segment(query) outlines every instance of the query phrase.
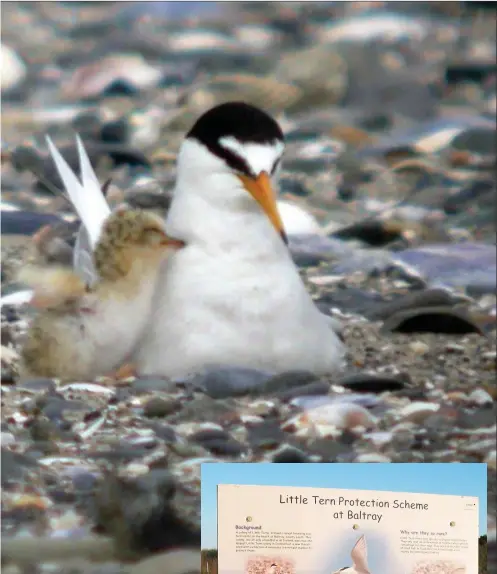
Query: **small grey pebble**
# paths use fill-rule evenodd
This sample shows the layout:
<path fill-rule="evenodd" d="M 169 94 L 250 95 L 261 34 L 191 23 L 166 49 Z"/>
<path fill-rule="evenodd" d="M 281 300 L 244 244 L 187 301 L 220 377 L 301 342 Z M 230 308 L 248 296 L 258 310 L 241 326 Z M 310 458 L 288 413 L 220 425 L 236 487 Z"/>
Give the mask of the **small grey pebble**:
<path fill-rule="evenodd" d="M 21 380 L 17 385 L 18 390 L 25 390 L 35 392 L 43 392 L 48 391 L 50 392 L 55 390 L 55 383 L 53 379 L 45 378 L 37 378 L 33 379 L 29 379 Z"/>
<path fill-rule="evenodd" d="M 154 397 L 149 399 L 144 406 L 144 415 L 149 418 L 158 417 L 165 417 L 176 412 L 181 409 L 181 403 L 174 399 L 164 398 L 158 397 Z"/>
<path fill-rule="evenodd" d="M 253 393 L 262 394 L 266 394 L 290 390 L 296 387 L 301 387 L 317 381 L 316 375 L 307 371 L 289 371 L 272 377 L 261 385 L 261 386 L 253 390 Z"/>
<path fill-rule="evenodd" d="M 271 373 L 254 369 L 234 367 L 216 367 L 207 369 L 202 373 L 194 376 L 190 381 L 193 386 L 202 390 L 211 397 L 215 399 L 246 394 L 254 390 L 259 388 L 271 377 Z"/>

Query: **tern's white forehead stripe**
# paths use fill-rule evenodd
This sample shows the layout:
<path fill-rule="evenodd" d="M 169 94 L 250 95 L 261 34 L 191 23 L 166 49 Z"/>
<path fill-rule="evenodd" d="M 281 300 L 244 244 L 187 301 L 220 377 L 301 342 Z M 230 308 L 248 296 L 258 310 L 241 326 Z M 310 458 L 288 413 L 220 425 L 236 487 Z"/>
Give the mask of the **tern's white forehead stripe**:
<path fill-rule="evenodd" d="M 247 143 L 242 143 L 232 136 L 226 136 L 219 139 L 219 145 L 231 151 L 244 160 L 256 176 L 264 170 L 270 174 L 276 162 L 281 156 L 284 150 L 284 143 L 276 140 L 274 142 L 265 144 Z"/>

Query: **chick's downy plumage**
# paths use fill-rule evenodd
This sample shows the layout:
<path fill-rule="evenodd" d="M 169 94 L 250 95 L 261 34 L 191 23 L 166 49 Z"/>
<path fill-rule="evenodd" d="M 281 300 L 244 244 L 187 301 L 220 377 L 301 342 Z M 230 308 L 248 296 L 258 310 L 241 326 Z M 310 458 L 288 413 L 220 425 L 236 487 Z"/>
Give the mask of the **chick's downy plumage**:
<path fill-rule="evenodd" d="M 161 262 L 169 250 L 181 247 L 183 243 L 165 235 L 163 221 L 153 213 L 136 210 L 121 210 L 110 215 L 104 224 L 93 254 L 94 263 L 99 279 L 89 288 L 73 270 L 56 268 L 30 268 L 21 273 L 21 278 L 35 289 L 32 304 L 40 309 L 29 330 L 22 351 L 22 374 L 60 378 L 68 380 L 91 378 L 115 370 L 127 360 L 146 327 L 157 276 Z"/>

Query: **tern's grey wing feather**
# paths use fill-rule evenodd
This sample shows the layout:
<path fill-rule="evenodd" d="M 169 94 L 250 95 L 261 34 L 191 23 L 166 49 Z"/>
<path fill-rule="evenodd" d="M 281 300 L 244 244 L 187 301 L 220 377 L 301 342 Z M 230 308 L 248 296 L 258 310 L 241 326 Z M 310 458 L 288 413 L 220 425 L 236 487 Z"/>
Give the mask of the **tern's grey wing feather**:
<path fill-rule="evenodd" d="M 367 559 L 367 546 L 365 537 L 363 534 L 358 540 L 353 548 L 351 552 L 351 557 L 353 561 L 353 565 L 354 569 L 362 574 L 369 574 Z"/>
<path fill-rule="evenodd" d="M 95 267 L 88 233 L 84 225 L 81 224 L 77 234 L 76 240 L 73 253 L 73 266 L 75 271 L 87 285 L 93 286 L 98 281 L 98 274 Z"/>

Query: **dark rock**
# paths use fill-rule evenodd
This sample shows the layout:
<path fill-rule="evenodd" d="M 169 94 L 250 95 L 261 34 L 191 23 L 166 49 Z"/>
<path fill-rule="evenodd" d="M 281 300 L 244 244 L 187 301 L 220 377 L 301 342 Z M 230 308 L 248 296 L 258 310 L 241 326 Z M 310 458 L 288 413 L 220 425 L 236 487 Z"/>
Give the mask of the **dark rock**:
<path fill-rule="evenodd" d="M 300 450 L 296 448 L 290 447 L 285 447 L 273 456 L 272 463 L 306 463 L 310 462 L 309 456 Z"/>
<path fill-rule="evenodd" d="M 57 504 L 73 504 L 77 501 L 76 493 L 62 488 L 52 488 L 47 491 L 52 501 Z"/>
<path fill-rule="evenodd" d="M 493 293 L 497 290 L 497 259 L 495 245 L 473 242 L 464 242 L 466 243 L 425 245 L 395 253 L 395 262 L 401 265 L 406 264 L 426 280 L 431 283 L 436 283 L 451 287 L 465 287 L 468 292 L 476 294 Z"/>
<path fill-rule="evenodd" d="M 343 442 L 334 440 L 329 438 L 320 438 L 309 444 L 309 449 L 310 453 L 320 456 L 322 458 L 322 462 L 338 462 L 337 458 L 351 453 L 352 451 L 350 444 L 344 444 Z"/>
<path fill-rule="evenodd" d="M 77 472 L 72 474 L 72 481 L 73 487 L 76 491 L 83 492 L 90 492 L 94 490 L 97 484 L 98 480 L 97 476 L 90 472 L 83 470 Z"/>
<path fill-rule="evenodd" d="M 121 118 L 121 119 L 111 122 L 106 123 L 101 129 L 101 132 L 100 136 L 102 141 L 106 143 L 121 144 L 128 143 L 129 133 L 129 128 L 127 120 L 125 118 Z"/>
<path fill-rule="evenodd" d="M 433 288 L 409 293 L 392 301 L 380 303 L 372 307 L 366 314 L 369 319 L 376 320 L 384 320 L 398 312 L 420 307 L 427 307 L 452 306 L 461 301 L 461 299 L 455 296 L 446 290 Z"/>
<path fill-rule="evenodd" d="M 410 118 L 418 120 L 426 119 L 434 114 L 436 107 L 436 99 L 429 85 L 423 81 L 414 61 L 408 66 L 389 70 L 383 63 L 382 52 L 384 48 L 381 42 L 368 42 L 367 45 L 350 46 L 344 55 L 349 68 L 349 79 L 348 90 L 343 103 L 349 107 L 356 107 L 378 113 L 387 108 L 390 113 L 397 113 Z"/>
<path fill-rule="evenodd" d="M 228 432 L 224 430 L 220 429 L 204 429 L 200 430 L 189 436 L 189 440 L 201 444 L 206 441 L 217 439 L 222 440 L 227 440 L 231 438 Z"/>
<path fill-rule="evenodd" d="M 325 395 L 329 392 L 330 386 L 328 382 L 322 381 L 316 381 L 305 385 L 290 389 L 281 391 L 274 393 L 277 398 L 282 401 L 285 402 L 289 401 L 297 397 L 306 396 L 316 396 Z"/>
<path fill-rule="evenodd" d="M 382 247 L 400 239 L 402 230 L 401 228 L 390 225 L 386 222 L 368 219 L 345 227 L 332 233 L 330 237 L 343 240 L 359 240 L 370 246 L 377 247 Z"/>
<path fill-rule="evenodd" d="M 228 432 L 212 429 L 206 429 L 208 430 L 199 431 L 190 437 L 189 438 L 211 452 L 212 454 L 220 456 L 239 456 L 246 450 L 245 446 L 230 436 Z"/>
<path fill-rule="evenodd" d="M 166 399 L 159 397 L 153 397 L 146 402 L 144 406 L 144 416 L 151 418 L 160 417 L 165 417 L 174 413 L 178 411 L 181 407 L 181 403 L 174 399 Z"/>
<path fill-rule="evenodd" d="M 351 286 L 338 284 L 333 290 L 323 290 L 316 302 L 324 312 L 326 307 L 338 307 L 341 311 L 355 313 L 369 317 L 373 310 L 382 306 L 385 300 L 381 294 L 369 291 Z"/>
<path fill-rule="evenodd" d="M 478 84 L 483 84 L 490 76 L 497 74 L 497 65 L 493 62 L 487 62 L 469 61 L 465 62 L 461 61 L 461 62 L 448 63 L 445 72 L 445 80 L 449 86 L 467 82 L 474 82 Z"/>
<path fill-rule="evenodd" d="M 202 390 L 209 396 L 213 398 L 223 398 L 233 396 L 240 396 L 259 389 L 271 377 L 270 373 L 254 369 L 234 367 L 220 367 L 207 369 L 201 374 L 195 375 L 190 381 L 194 387 Z"/>
<path fill-rule="evenodd" d="M 255 450 L 265 450 L 274 448 L 280 444 L 286 442 L 288 437 L 285 432 L 281 430 L 280 426 L 277 422 L 269 420 L 257 425 L 251 426 L 247 428 L 248 435 L 247 439 L 251 447 Z"/>
<path fill-rule="evenodd" d="M 314 266 L 325 261 L 333 261 L 338 258 L 341 259 L 351 255 L 351 249 L 347 244 L 339 240 L 315 234 L 303 234 L 299 235 L 290 235 L 288 246 L 293 259 L 296 264 L 300 266 Z"/>
<path fill-rule="evenodd" d="M 44 168 L 43 164 L 43 160 L 39 153 L 33 147 L 25 146 L 19 146 L 12 151 L 10 158 L 12 166 L 19 172 L 28 171 L 33 172 L 38 172 Z"/>
<path fill-rule="evenodd" d="M 120 560 L 134 560 L 141 555 L 177 547 L 198 547 L 200 543 L 200 532 L 197 526 L 189 523 L 180 517 L 174 505 L 176 493 L 176 484 L 172 476 L 166 471 L 157 469 L 136 480 L 127 480 L 111 476 L 107 476 L 96 496 L 96 515 L 97 531 L 105 533 L 114 539 L 120 555 Z"/>
<path fill-rule="evenodd" d="M 41 408 L 44 415 L 49 419 L 53 421 L 63 418 L 64 411 L 69 411 L 82 412 L 90 409 L 91 408 L 82 401 L 64 399 L 57 396 L 46 396 L 44 400 L 43 399 L 44 404 Z"/>
<path fill-rule="evenodd" d="M 29 429 L 32 440 L 39 442 L 49 442 L 54 439 L 58 437 L 58 429 L 56 425 L 50 421 L 42 418 L 36 418 L 30 423 Z"/>
<path fill-rule="evenodd" d="M 154 431 L 159 439 L 164 440 L 168 444 L 172 444 L 177 442 L 178 438 L 176 433 L 173 427 L 163 424 L 153 424 L 151 427 Z"/>
<path fill-rule="evenodd" d="M 166 379 L 151 377 L 150 378 L 144 377 L 139 377 L 134 380 L 131 384 L 130 390 L 135 394 L 151 392 L 157 391 L 164 392 L 172 391 L 176 389 L 176 385 Z"/>
<path fill-rule="evenodd" d="M 171 202 L 171 197 L 163 193 L 158 193 L 143 191 L 132 191 L 126 193 L 125 198 L 126 202 L 130 204 L 133 208 L 142 209 L 153 209 L 168 210 Z"/>
<path fill-rule="evenodd" d="M 340 385 L 356 392 L 365 392 L 380 393 L 386 391 L 395 391 L 403 389 L 406 383 L 404 379 L 400 377 L 383 375 L 377 375 L 365 373 L 359 373 L 340 378 L 334 381 L 334 384 Z"/>
<path fill-rule="evenodd" d="M 478 154 L 487 155 L 494 157 L 497 152 L 497 144 L 495 138 L 495 125 L 493 128 L 479 127 L 475 127 L 467 130 L 456 136 L 453 140 L 451 146 L 453 149 L 467 151 Z"/>
<path fill-rule="evenodd" d="M 42 156 L 36 149 L 25 146 L 20 146 L 14 150 L 12 157 L 12 162 L 15 168 L 19 171 L 28 171 L 34 174 L 39 180 L 35 190 L 39 193 L 53 192 L 54 188 L 60 190 L 64 189 L 62 182 L 59 176 L 54 163 L 50 156 Z M 79 176 L 79 160 L 76 145 L 68 146 L 57 147 L 73 171 Z M 92 166 L 96 167 L 99 163 L 101 156 L 100 152 L 85 140 L 85 147 Z"/>
<path fill-rule="evenodd" d="M 13 385 L 15 382 L 15 376 L 12 368 L 8 366 L 4 367 L 5 366 L 2 366 L 1 371 L 1 383 L 4 384 Z"/>
<path fill-rule="evenodd" d="M 101 125 L 101 119 L 97 113 L 89 111 L 87 112 L 82 112 L 73 119 L 72 126 L 74 130 L 82 139 L 87 140 L 85 139 L 97 140 L 101 135 L 102 126 Z"/>
<path fill-rule="evenodd" d="M 296 196 L 303 197 L 310 195 L 310 190 L 306 187 L 304 183 L 296 179 L 292 178 L 286 178 L 284 177 L 280 179 L 279 185 L 281 193 L 288 193 Z"/>
<path fill-rule="evenodd" d="M 487 405 L 479 409 L 470 411 L 460 411 L 456 420 L 456 426 L 466 429 L 479 429 L 491 427 L 495 425 L 497 411 L 495 405 Z"/>
<path fill-rule="evenodd" d="M 91 450 L 85 452 L 85 456 L 90 459 L 102 460 L 115 463 L 118 462 L 123 462 L 130 461 L 142 458 L 150 453 L 149 449 L 136 447 L 132 445 L 126 444 L 124 441 L 120 444 L 113 444 L 106 450 Z"/>
<path fill-rule="evenodd" d="M 151 168 L 151 164 L 145 155 L 140 151 L 124 145 L 118 144 L 93 144 L 95 149 L 101 154 L 106 153 L 111 159 L 115 167 L 126 165 L 132 168 L 142 168 L 148 172 Z M 63 153 L 61 154 L 65 157 Z"/>
<path fill-rule="evenodd" d="M 33 212 L 23 210 L 17 211 L 2 211 L 2 227 L 1 231 L 2 235 L 23 235 L 30 236 L 34 234 L 46 225 L 53 225 L 61 222 L 61 218 L 53 214 Z"/>
<path fill-rule="evenodd" d="M 420 333 L 427 332 L 434 333 L 457 334 L 463 334 L 474 333 L 483 334 L 482 330 L 465 311 L 447 307 L 421 307 L 421 308 L 404 311 L 399 312 L 389 317 L 384 323 L 382 327 L 382 332 Z"/>
<path fill-rule="evenodd" d="M 316 374 L 306 371 L 289 371 L 272 377 L 263 383 L 258 387 L 252 390 L 252 394 L 262 395 L 276 393 L 289 390 L 296 387 L 301 387 L 317 380 Z"/>
<path fill-rule="evenodd" d="M 32 392 L 51 392 L 55 391 L 55 384 L 52 379 L 44 378 L 38 378 L 34 379 L 29 379 L 21 380 L 17 385 L 18 390 L 26 390 Z"/>
<path fill-rule="evenodd" d="M 457 214 L 471 206 L 477 201 L 485 200 L 491 205 L 495 205 L 497 190 L 494 182 L 490 181 L 476 181 L 469 184 L 446 198 L 443 203 L 443 208 L 446 214 Z"/>
<path fill-rule="evenodd" d="M 38 465 L 35 457 L 13 452 L 3 448 L 1 450 L 1 458 L 0 473 L 2 487 L 6 487 L 9 483 L 21 481 L 27 471 L 35 469 Z"/>
<path fill-rule="evenodd" d="M 205 395 L 196 398 L 184 404 L 182 409 L 177 413 L 171 416 L 167 421 L 171 424 L 184 421 L 209 422 L 216 422 L 223 425 L 224 420 L 232 418 L 237 412 L 237 406 L 231 399 L 219 400 Z"/>

